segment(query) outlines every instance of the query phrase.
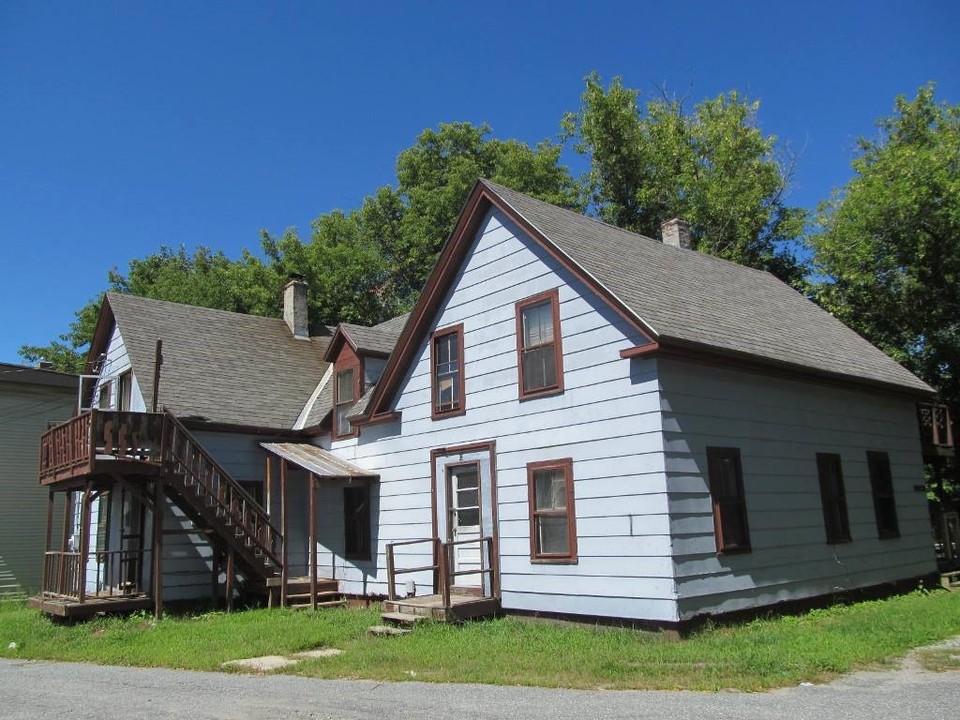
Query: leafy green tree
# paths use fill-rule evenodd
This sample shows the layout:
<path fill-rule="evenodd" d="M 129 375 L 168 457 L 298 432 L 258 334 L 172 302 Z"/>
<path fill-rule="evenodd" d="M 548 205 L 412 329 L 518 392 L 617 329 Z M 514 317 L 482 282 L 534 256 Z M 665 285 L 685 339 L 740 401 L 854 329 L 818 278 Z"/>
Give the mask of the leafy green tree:
<path fill-rule="evenodd" d="M 501 140 L 489 137 L 491 130 L 487 124 L 478 126 L 463 122 L 440 124 L 437 130 L 427 129 L 418 137 L 415 145 L 402 152 L 397 161 L 398 195 L 404 206 L 400 227 L 401 245 L 396 249 L 409 276 L 408 284 L 417 291 L 422 287 L 446 238 L 453 229 L 469 191 L 478 178 L 486 178 L 563 207 L 579 208 L 577 188 L 566 167 L 559 163 L 562 146 L 545 140 L 533 148 L 517 140 Z"/>
<path fill-rule="evenodd" d="M 960 170 L 960 107 L 936 102 L 934 85 L 922 86 L 913 99 L 897 96 L 893 115 L 878 120 L 878 137 L 860 139 L 858 156 L 851 162 L 855 174 L 841 191 L 818 209 L 818 231 L 809 238 L 817 271 L 825 278 L 816 286 L 816 298 L 826 308 L 934 387 L 952 408 L 954 418 L 960 417 Z"/>
<path fill-rule="evenodd" d="M 76 311 L 68 330 L 46 346 L 21 346 L 18 353 L 28 363 L 35 364 L 43 361 L 51 363 L 53 369 L 62 372 L 79 374 L 83 371 L 86 357 L 84 349 L 88 345 L 96 326 L 102 295 Z"/>
<path fill-rule="evenodd" d="M 587 76 L 580 111 L 567 114 L 562 123 L 565 136 L 573 141 L 576 152 L 589 156 L 591 167 L 583 181 L 583 192 L 598 215 L 607 222 L 653 237 L 659 237 L 661 222 L 679 216 L 690 222 L 695 248 L 752 267 L 770 271 L 782 279 L 799 286 L 805 272 L 793 249 L 804 228 L 805 212 L 784 202 L 791 170 L 778 160 L 777 137 L 764 135 L 754 122 L 760 103 L 747 101 L 734 91 L 702 102 L 687 114 L 679 100 L 662 97 L 641 106 L 639 91 L 624 87 L 619 76 L 605 89 L 597 73 Z"/>

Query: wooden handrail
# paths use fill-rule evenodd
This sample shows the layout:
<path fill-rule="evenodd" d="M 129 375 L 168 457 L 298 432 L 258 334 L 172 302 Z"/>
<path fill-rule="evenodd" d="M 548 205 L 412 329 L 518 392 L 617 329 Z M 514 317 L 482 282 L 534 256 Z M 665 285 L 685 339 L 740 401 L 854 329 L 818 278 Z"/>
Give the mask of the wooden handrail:
<path fill-rule="evenodd" d="M 493 564 L 493 539 L 490 535 L 477 538 L 445 542 L 440 542 L 438 538 L 425 538 L 386 544 L 387 566 L 388 600 L 396 600 L 396 575 L 432 570 L 437 572 L 439 589 L 443 605 L 448 610 L 451 606 L 452 580 L 457 577 L 480 574 L 489 576 L 491 593 L 495 597 L 497 593 L 497 579 Z M 433 565 L 396 569 L 394 548 L 429 542 L 433 544 L 436 561 Z M 479 543 L 482 554 L 485 543 L 487 547 L 487 567 L 468 570 L 451 571 L 451 553 L 455 546 Z"/>
<path fill-rule="evenodd" d="M 435 546 L 436 542 L 436 538 L 422 538 L 418 539 L 388 543 L 386 546 L 386 553 L 388 584 L 388 599 L 392 600 L 396 600 L 396 575 L 405 574 L 415 572 L 424 572 L 428 570 L 438 571 L 440 563 L 412 568 L 405 568 L 397 570 L 395 564 L 395 548 L 398 547 L 426 543 L 430 543 Z"/>
<path fill-rule="evenodd" d="M 281 533 L 271 522 L 266 512 L 259 504 L 202 446 L 175 416 L 168 412 L 165 416 L 163 451 L 164 461 L 183 471 L 187 484 L 196 483 L 207 497 L 211 498 L 278 568 L 283 566 L 276 548 L 282 546 L 283 538 Z"/>

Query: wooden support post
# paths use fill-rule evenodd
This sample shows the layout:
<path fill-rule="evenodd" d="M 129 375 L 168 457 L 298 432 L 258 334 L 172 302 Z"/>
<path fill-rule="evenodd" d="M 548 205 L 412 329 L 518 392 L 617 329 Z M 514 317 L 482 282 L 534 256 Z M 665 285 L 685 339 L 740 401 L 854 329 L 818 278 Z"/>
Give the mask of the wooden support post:
<path fill-rule="evenodd" d="M 268 517 L 272 517 L 272 462 L 270 453 L 266 453 L 265 462 L 266 467 L 265 482 L 265 509 Z"/>
<path fill-rule="evenodd" d="M 80 551 L 79 586 L 79 603 L 85 602 L 86 596 L 86 580 L 87 562 L 89 551 L 89 530 L 91 511 L 90 507 L 91 483 L 88 479 L 85 487 L 82 499 L 80 538 Z"/>
<path fill-rule="evenodd" d="M 219 542 L 211 541 L 212 556 L 211 567 L 212 565 L 211 580 L 211 600 L 213 609 L 217 608 L 219 604 L 219 583 L 220 561 L 221 547 Z"/>
<path fill-rule="evenodd" d="M 52 536 L 52 526 L 54 518 L 54 502 L 55 498 L 54 493 L 51 489 L 48 494 L 48 503 L 46 532 L 44 548 L 41 582 L 41 594 L 48 589 L 48 571 L 47 552 L 51 550 Z"/>
<path fill-rule="evenodd" d="M 154 483 L 153 530 L 153 576 L 152 589 L 154 596 L 154 610 L 156 619 L 161 619 L 163 612 L 163 565 L 162 561 L 163 549 L 163 486 L 162 481 L 159 477 Z"/>
<path fill-rule="evenodd" d="M 73 518 L 74 494 L 71 490 L 65 493 L 63 531 L 60 551 L 67 552 L 68 548 L 72 522 Z"/>
<path fill-rule="evenodd" d="M 235 551 L 230 547 L 227 552 L 225 593 L 226 595 L 226 608 L 227 612 L 233 612 L 234 579 L 235 567 Z"/>
<path fill-rule="evenodd" d="M 310 577 L 311 607 L 314 612 L 317 608 L 317 601 L 316 597 L 317 587 L 317 549 L 316 526 L 316 489 L 317 481 L 315 475 L 311 472 L 309 476 L 309 530 L 310 552 Z"/>
<path fill-rule="evenodd" d="M 45 552 L 51 550 L 52 536 L 52 527 L 54 516 L 55 495 L 52 490 L 48 494 L 48 502 L 47 521 L 45 543 L 44 548 Z"/>
<path fill-rule="evenodd" d="M 286 607 L 287 603 L 288 565 L 288 528 L 286 507 L 287 495 L 287 464 L 286 460 L 281 458 L 280 462 L 281 528 L 281 533 L 283 537 L 282 543 L 281 560 L 282 564 L 281 571 L 281 580 L 280 601 L 281 607 Z"/>

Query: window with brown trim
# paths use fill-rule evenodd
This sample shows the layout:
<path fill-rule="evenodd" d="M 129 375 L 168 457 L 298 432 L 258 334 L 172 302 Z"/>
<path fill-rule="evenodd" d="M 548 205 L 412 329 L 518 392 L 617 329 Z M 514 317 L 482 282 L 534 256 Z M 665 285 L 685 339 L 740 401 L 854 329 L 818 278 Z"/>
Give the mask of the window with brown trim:
<path fill-rule="evenodd" d="M 826 537 L 828 544 L 850 542 L 851 538 L 843 478 L 841 458 L 839 454 L 818 453 L 816 457 Z"/>
<path fill-rule="evenodd" d="M 713 511 L 717 553 L 749 552 L 751 548 L 740 454 L 739 448 L 707 447 L 709 481 Z"/>
<path fill-rule="evenodd" d="M 554 289 L 523 300 L 516 304 L 516 321 L 519 387 L 519 394 L 521 399 L 563 392 L 563 370 L 558 291 Z"/>
<path fill-rule="evenodd" d="M 577 542 L 573 484 L 572 458 L 527 464 L 530 526 L 531 558 L 537 562 L 573 563 L 577 561 Z"/>
<path fill-rule="evenodd" d="M 431 335 L 431 365 L 432 415 L 434 419 L 464 414 L 465 410 L 464 381 L 463 324 L 438 330 Z"/>
<path fill-rule="evenodd" d="M 334 437 L 341 437 L 351 435 L 352 427 L 347 417 L 355 401 L 355 391 L 354 368 L 349 368 L 336 373 L 335 398 L 335 404 Z"/>
<path fill-rule="evenodd" d="M 344 487 L 343 501 L 344 517 L 344 557 L 348 559 L 369 561 L 371 556 L 370 494 L 368 486 L 364 485 Z"/>
<path fill-rule="evenodd" d="M 878 534 L 881 539 L 899 537 L 900 535 L 889 457 L 886 452 L 876 451 L 867 451 L 868 469 L 872 492 Z"/>

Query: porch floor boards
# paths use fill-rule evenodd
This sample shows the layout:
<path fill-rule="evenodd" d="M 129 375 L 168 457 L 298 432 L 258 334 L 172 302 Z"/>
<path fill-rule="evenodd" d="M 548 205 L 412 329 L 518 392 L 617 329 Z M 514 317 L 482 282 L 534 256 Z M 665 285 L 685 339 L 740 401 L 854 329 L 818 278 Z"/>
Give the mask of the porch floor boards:
<path fill-rule="evenodd" d="M 145 593 L 105 596 L 99 597 L 95 595 L 87 598 L 81 603 L 75 598 L 70 598 L 51 596 L 37 596 L 29 598 L 27 602 L 29 607 L 38 609 L 47 614 L 68 618 L 86 618 L 101 613 L 122 613 L 145 609 L 152 609 L 154 605 L 153 598 Z"/>
<path fill-rule="evenodd" d="M 412 597 L 393 600 L 385 600 L 382 604 L 382 617 L 386 620 L 398 620 L 397 615 L 404 615 L 412 618 L 430 618 L 444 622 L 452 622 L 494 616 L 500 612 L 500 602 L 497 598 L 455 593 L 450 594 L 450 607 L 444 607 L 442 595 L 438 594 Z"/>

